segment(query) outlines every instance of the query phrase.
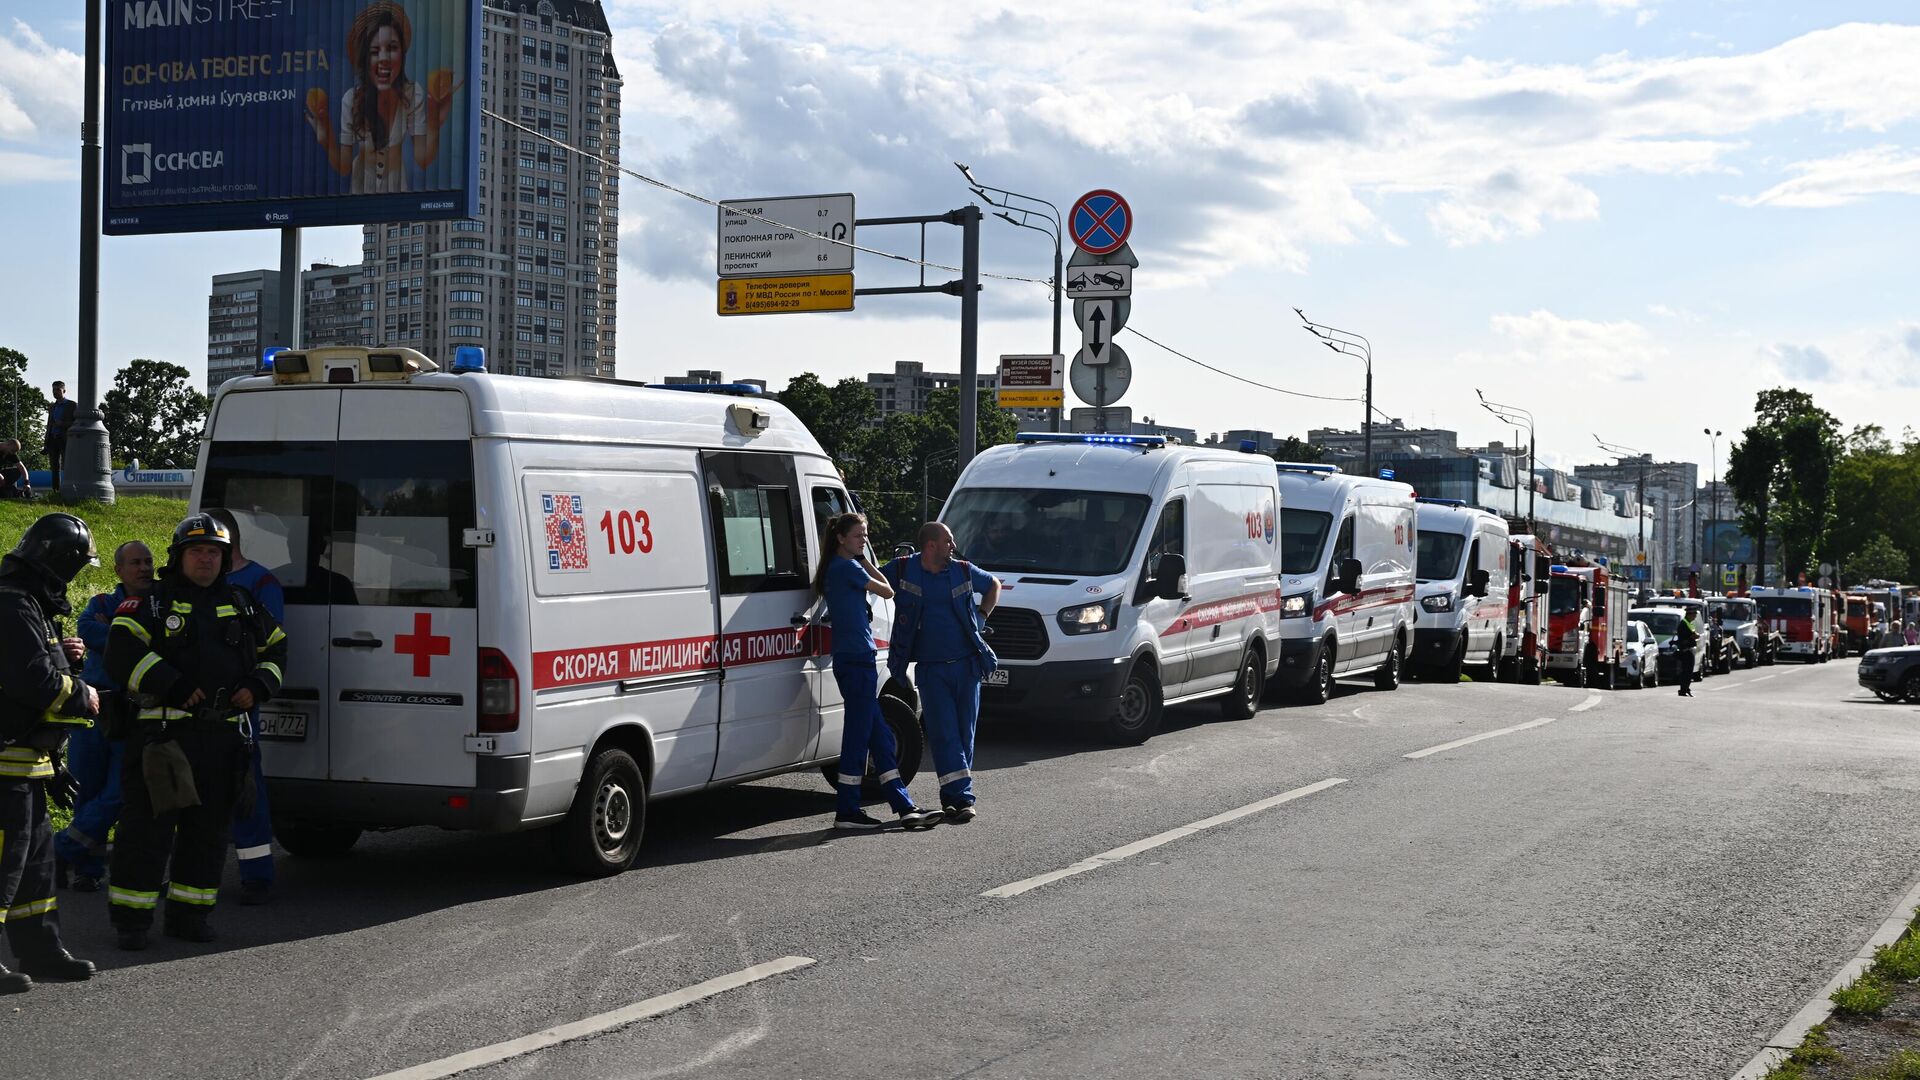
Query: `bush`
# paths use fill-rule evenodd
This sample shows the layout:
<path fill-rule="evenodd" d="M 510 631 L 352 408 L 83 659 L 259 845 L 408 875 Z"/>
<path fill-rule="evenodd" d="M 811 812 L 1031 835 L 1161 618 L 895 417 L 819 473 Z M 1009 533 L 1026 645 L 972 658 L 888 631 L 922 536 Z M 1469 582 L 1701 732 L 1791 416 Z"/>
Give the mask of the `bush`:
<path fill-rule="evenodd" d="M 1882 979 L 1870 971 L 1847 986 L 1833 992 L 1830 997 L 1834 1004 L 1836 1014 L 1852 1018 L 1862 1018 L 1876 1015 L 1885 1009 L 1893 1000 L 1893 989 Z"/>

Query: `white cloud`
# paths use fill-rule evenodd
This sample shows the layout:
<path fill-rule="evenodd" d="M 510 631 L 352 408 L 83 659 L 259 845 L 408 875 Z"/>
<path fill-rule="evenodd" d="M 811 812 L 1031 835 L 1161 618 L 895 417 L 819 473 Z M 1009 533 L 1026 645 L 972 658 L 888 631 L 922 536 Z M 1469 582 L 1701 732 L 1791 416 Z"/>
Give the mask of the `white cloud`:
<path fill-rule="evenodd" d="M 76 53 L 52 46 L 28 24 L 15 18 L 6 34 L 0 36 L 0 137 L 19 140 L 41 138 L 70 128 L 79 120 L 84 83 L 84 59 Z"/>
<path fill-rule="evenodd" d="M 1665 354 L 1645 327 L 1630 320 L 1602 321 L 1567 318 L 1545 309 L 1537 309 L 1523 315 L 1504 314 L 1494 316 L 1489 323 L 1494 332 L 1511 343 L 1517 357 L 1530 365 L 1611 378 L 1629 378 L 1644 374 L 1644 368 Z"/>
<path fill-rule="evenodd" d="M 1878 194 L 1920 194 L 1920 155 L 1903 153 L 1896 147 L 1883 145 L 1830 158 L 1798 162 L 1787 167 L 1795 176 L 1751 197 L 1733 200 L 1747 207 L 1769 206 L 1801 208 L 1827 208 L 1844 205 Z"/>
<path fill-rule="evenodd" d="M 1761 349 L 1763 357 L 1772 362 L 1784 376 L 1792 380 L 1811 382 L 1825 382 L 1830 380 L 1835 370 L 1834 362 L 1826 352 L 1815 346 L 1807 346 L 1784 343 L 1778 343 Z"/>
<path fill-rule="evenodd" d="M 1591 190 L 1563 177 L 1530 175 L 1517 168 L 1500 169 L 1472 188 L 1458 189 L 1430 209 L 1428 219 L 1437 234 L 1454 246 L 1538 234 L 1544 220 L 1570 220 L 1591 219 L 1599 216 L 1599 199 Z"/>
<path fill-rule="evenodd" d="M 0 149 L 0 187 L 11 184 L 54 181 L 58 182 L 77 183 L 79 175 L 78 159 L 67 159 L 46 155 Z"/>

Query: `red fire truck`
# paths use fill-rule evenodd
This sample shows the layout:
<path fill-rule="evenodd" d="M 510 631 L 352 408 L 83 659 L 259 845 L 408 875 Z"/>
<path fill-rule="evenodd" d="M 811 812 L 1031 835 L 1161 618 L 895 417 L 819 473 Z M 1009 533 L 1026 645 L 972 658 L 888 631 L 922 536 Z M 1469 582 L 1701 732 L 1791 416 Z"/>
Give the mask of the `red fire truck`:
<path fill-rule="evenodd" d="M 1606 566 L 1592 565 L 1552 565 L 1550 569 L 1548 670 L 1560 681 L 1575 686 L 1599 685 L 1613 688 L 1624 650 L 1626 616 L 1631 604 L 1631 589 L 1625 582 L 1610 580 Z"/>
<path fill-rule="evenodd" d="M 1750 589 L 1750 596 L 1758 602 L 1761 627 L 1778 631 L 1782 636 L 1781 656 L 1798 658 L 1810 662 L 1826 662 L 1833 654 L 1832 592 L 1810 586 L 1792 586 L 1770 587 L 1758 586 Z"/>
<path fill-rule="evenodd" d="M 1540 683 L 1548 651 L 1548 597 L 1552 558 L 1551 547 L 1534 535 L 1510 536 L 1508 557 L 1509 575 L 1507 629 L 1503 645 L 1501 680 L 1536 685 Z"/>

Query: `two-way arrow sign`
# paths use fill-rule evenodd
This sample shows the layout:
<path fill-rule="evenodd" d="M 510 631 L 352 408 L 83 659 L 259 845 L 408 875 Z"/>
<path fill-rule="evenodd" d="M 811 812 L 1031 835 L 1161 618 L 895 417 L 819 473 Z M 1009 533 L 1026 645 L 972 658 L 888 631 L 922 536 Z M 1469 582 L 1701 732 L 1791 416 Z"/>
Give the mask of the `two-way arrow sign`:
<path fill-rule="evenodd" d="M 1084 356 L 1088 365 L 1101 365 L 1109 362 L 1111 354 L 1107 347 L 1111 344 L 1115 321 L 1114 300 L 1089 300 L 1084 302 L 1085 308 L 1082 318 Z"/>

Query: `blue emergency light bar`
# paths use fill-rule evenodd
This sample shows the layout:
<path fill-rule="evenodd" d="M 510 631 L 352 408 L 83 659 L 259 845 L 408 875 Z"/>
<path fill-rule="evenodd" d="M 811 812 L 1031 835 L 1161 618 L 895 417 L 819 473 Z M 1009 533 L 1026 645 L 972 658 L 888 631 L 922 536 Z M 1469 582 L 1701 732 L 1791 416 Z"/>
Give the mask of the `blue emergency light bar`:
<path fill-rule="evenodd" d="M 1142 448 L 1163 448 L 1167 443 L 1166 437 L 1158 435 L 1130 435 L 1038 432 L 1022 432 L 1015 435 L 1015 442 L 1035 444 L 1058 444 L 1062 443 L 1079 444 L 1136 446 Z"/>
<path fill-rule="evenodd" d="M 1277 462 L 1276 466 L 1279 471 L 1325 474 L 1330 475 L 1335 474 L 1339 471 L 1334 465 L 1306 463 Z"/>
<path fill-rule="evenodd" d="M 1561 564 L 1554 564 L 1550 566 L 1550 573 L 1566 573 L 1570 572 L 1569 567 Z"/>
<path fill-rule="evenodd" d="M 464 345 L 456 348 L 451 367 L 452 373 L 486 373 L 486 360 L 484 347 Z"/>
<path fill-rule="evenodd" d="M 276 346 L 265 349 L 262 354 L 261 363 L 258 374 L 270 374 L 274 369 L 274 359 L 280 353 L 288 351 L 288 347 L 282 346 Z"/>
<path fill-rule="evenodd" d="M 1416 501 L 1421 503 L 1459 508 L 1464 508 L 1468 505 L 1464 500 L 1432 497 L 1416 497 Z"/>
<path fill-rule="evenodd" d="M 741 396 L 759 396 L 763 392 L 760 387 L 746 383 L 686 383 L 682 384 L 647 384 L 647 388 L 696 393 L 723 394 Z"/>

